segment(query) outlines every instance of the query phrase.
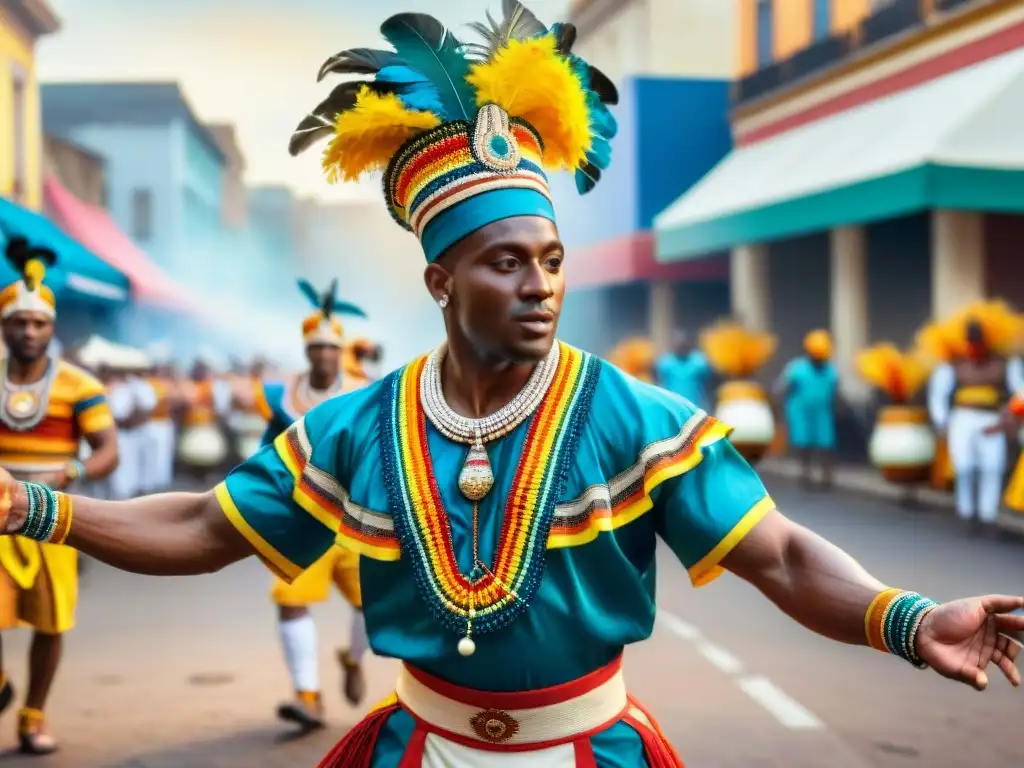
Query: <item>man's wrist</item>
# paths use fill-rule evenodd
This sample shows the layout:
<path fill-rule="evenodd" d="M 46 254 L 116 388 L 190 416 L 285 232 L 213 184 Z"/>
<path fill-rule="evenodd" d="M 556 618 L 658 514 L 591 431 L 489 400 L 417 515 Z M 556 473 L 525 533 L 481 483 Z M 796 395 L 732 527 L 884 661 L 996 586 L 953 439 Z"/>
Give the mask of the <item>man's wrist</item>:
<path fill-rule="evenodd" d="M 83 480 L 87 479 L 87 473 L 86 468 L 83 462 L 76 459 L 74 459 L 67 462 L 63 470 L 64 477 L 68 483 L 78 480 Z"/>

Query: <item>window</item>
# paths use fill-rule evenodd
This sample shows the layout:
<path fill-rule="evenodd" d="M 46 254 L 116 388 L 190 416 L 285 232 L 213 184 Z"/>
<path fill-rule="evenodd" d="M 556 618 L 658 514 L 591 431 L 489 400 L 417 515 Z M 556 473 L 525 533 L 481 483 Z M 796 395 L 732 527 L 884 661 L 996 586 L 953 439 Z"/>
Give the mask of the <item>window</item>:
<path fill-rule="evenodd" d="M 814 40 L 818 41 L 828 38 L 831 33 L 831 4 L 832 0 L 813 0 L 813 32 Z"/>
<path fill-rule="evenodd" d="M 28 118 L 27 101 L 27 93 L 28 87 L 26 73 L 15 65 L 12 71 L 12 94 L 13 98 L 12 131 L 14 155 L 14 168 L 11 193 L 15 201 L 24 203 L 27 192 L 27 129 L 26 122 Z"/>
<path fill-rule="evenodd" d="M 757 59 L 759 67 L 763 68 L 772 63 L 774 58 L 773 51 L 773 17 L 772 0 L 756 0 Z"/>
<path fill-rule="evenodd" d="M 132 233 L 135 240 L 142 242 L 149 240 L 152 235 L 152 195 L 151 190 L 138 188 L 131 191 Z"/>

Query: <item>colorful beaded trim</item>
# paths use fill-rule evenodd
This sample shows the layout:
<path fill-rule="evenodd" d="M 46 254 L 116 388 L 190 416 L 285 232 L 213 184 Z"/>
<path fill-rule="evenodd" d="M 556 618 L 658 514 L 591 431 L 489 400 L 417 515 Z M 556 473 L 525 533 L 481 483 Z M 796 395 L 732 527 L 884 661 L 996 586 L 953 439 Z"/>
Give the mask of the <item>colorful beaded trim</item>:
<path fill-rule="evenodd" d="M 452 547 L 450 522 L 435 478 L 427 441 L 427 420 L 418 396 L 426 356 L 389 376 L 385 384 L 380 425 L 383 474 L 403 555 L 410 558 L 421 595 L 437 619 L 456 634 L 465 634 L 469 619 L 475 634 L 492 632 L 510 624 L 526 608 L 540 584 L 545 564 L 546 543 L 557 503 L 562 494 L 590 407 L 600 368 L 599 363 L 589 355 L 563 344 L 559 365 L 549 391 L 530 421 L 520 461 L 506 501 L 503 524 L 491 570 L 473 581 L 461 573 Z"/>
<path fill-rule="evenodd" d="M 66 494 L 60 493 L 42 484 L 22 481 L 20 484 L 25 492 L 27 501 L 27 511 L 25 520 L 19 535 L 36 541 L 61 544 L 66 540 L 70 530 L 73 511 L 71 497 Z"/>
<path fill-rule="evenodd" d="M 914 592 L 908 592 L 896 589 L 888 589 L 877 595 L 870 605 L 865 615 L 865 627 L 868 643 L 874 649 L 901 657 L 920 669 L 926 666 L 916 654 L 916 635 L 922 621 L 927 614 L 936 607 L 937 603 Z"/>
<path fill-rule="evenodd" d="M 533 189 L 549 197 L 547 179 L 541 165 L 543 146 L 538 134 L 522 120 L 509 118 L 509 149 L 514 144 L 519 155 L 516 167 L 507 171 L 496 170 L 492 162 L 484 162 L 474 154 L 475 125 L 464 121 L 454 121 L 412 138 L 396 153 L 384 174 L 383 189 L 391 216 L 404 228 L 420 234 L 429 222 L 440 213 L 467 198 L 493 189 L 517 187 Z"/>

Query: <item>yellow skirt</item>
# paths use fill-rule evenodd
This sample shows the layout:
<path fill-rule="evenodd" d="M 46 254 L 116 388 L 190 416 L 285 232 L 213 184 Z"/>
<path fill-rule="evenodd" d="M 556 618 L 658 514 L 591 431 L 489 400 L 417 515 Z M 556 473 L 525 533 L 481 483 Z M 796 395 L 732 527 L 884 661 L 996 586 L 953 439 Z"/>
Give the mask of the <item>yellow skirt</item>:
<path fill-rule="evenodd" d="M 311 604 L 328 601 L 332 581 L 347 601 L 356 609 L 361 609 L 362 605 L 359 578 L 359 555 L 340 546 L 335 546 L 306 571 L 290 584 L 276 577 L 271 596 L 275 604 L 285 607 L 305 607 Z"/>
<path fill-rule="evenodd" d="M 1004 502 L 1005 506 L 1015 513 L 1024 514 L 1024 451 L 1022 451 L 1014 469 L 1011 477 L 1004 494 Z"/>
<path fill-rule="evenodd" d="M 74 627 L 78 593 L 78 552 L 74 549 L 65 545 L 42 544 L 22 537 L 2 536 L 0 540 L 0 631 L 26 625 L 46 634 L 63 634 Z"/>
<path fill-rule="evenodd" d="M 938 491 L 950 491 L 955 480 L 955 474 L 948 448 L 948 442 L 944 439 L 940 438 L 937 442 L 935 458 L 932 467 L 930 485 Z"/>

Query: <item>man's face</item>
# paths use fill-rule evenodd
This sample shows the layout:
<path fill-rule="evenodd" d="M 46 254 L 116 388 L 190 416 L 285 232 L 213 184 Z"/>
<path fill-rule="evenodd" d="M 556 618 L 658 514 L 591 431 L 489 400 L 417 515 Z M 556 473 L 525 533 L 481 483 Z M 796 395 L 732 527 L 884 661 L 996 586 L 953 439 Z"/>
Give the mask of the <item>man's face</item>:
<path fill-rule="evenodd" d="M 530 216 L 512 218 L 487 225 L 453 246 L 437 263 L 428 267 L 426 279 L 435 300 L 445 293 L 449 295 L 448 318 L 484 360 L 528 362 L 539 361 L 547 355 L 553 344 L 565 289 L 563 270 L 564 250 L 554 223 L 544 218 Z"/>
<path fill-rule="evenodd" d="M 37 361 L 45 355 L 53 336 L 54 326 L 52 319 L 43 313 L 34 311 L 18 311 L 3 320 L 3 338 L 11 356 L 19 362 L 26 363 Z"/>
<path fill-rule="evenodd" d="M 315 344 L 307 347 L 307 355 L 312 371 L 322 378 L 334 378 L 339 374 L 341 363 L 341 347 L 324 344 Z"/>
<path fill-rule="evenodd" d="M 684 357 L 690 354 L 694 348 L 693 342 L 690 336 L 684 331 L 676 331 L 673 335 L 673 348 L 677 356 Z"/>

